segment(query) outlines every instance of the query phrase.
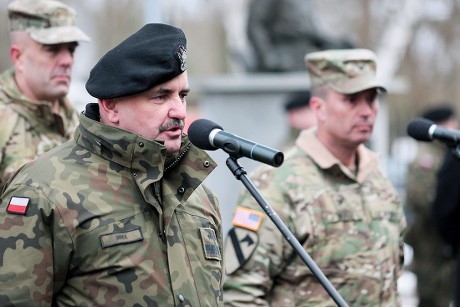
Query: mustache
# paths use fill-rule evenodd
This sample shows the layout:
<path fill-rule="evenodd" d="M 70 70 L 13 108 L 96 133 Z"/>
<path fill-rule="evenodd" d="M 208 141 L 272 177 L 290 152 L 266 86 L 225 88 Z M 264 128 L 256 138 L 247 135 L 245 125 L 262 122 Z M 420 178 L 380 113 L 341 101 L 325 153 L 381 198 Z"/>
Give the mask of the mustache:
<path fill-rule="evenodd" d="M 61 75 L 65 75 L 69 77 L 70 79 L 71 73 L 70 68 L 61 67 L 57 69 L 52 73 L 52 77 L 58 76 Z"/>
<path fill-rule="evenodd" d="M 185 125 L 185 124 L 183 120 L 175 119 L 172 120 L 161 126 L 160 125 L 159 131 L 162 132 L 169 130 L 169 129 L 179 127 L 182 131 Z"/>

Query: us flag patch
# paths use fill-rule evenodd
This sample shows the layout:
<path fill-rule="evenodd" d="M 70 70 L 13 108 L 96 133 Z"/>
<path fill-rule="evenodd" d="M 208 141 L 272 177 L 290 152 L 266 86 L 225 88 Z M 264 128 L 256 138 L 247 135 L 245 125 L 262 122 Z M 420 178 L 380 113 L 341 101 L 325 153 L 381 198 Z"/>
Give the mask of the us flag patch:
<path fill-rule="evenodd" d="M 250 230 L 257 231 L 259 228 L 263 219 L 263 213 L 253 210 L 246 208 L 241 207 L 237 207 L 232 222 L 233 225 L 248 229 Z"/>
<path fill-rule="evenodd" d="M 7 206 L 6 211 L 9 213 L 24 215 L 26 214 L 29 205 L 30 199 L 25 197 L 17 197 L 13 196 Z"/>

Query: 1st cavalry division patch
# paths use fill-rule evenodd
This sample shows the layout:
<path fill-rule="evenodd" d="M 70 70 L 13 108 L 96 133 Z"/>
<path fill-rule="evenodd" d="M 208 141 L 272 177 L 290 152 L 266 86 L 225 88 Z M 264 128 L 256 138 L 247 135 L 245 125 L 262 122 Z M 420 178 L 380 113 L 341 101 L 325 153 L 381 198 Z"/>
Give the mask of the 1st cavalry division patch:
<path fill-rule="evenodd" d="M 226 270 L 226 274 L 231 275 L 244 265 L 251 256 L 255 250 L 257 246 L 259 238 L 257 233 L 250 230 L 245 229 L 237 227 L 233 227 L 229 232 L 226 240 L 225 247 L 225 252 L 224 259 L 226 259 L 225 270 Z"/>
<path fill-rule="evenodd" d="M 235 226 L 229 231 L 225 245 L 225 256 L 226 262 L 225 269 L 227 274 L 231 275 L 244 265 L 254 252 L 257 246 L 259 238 L 257 231 L 260 227 L 264 216 L 262 212 L 241 207 L 237 207 L 233 218 L 232 223 Z"/>

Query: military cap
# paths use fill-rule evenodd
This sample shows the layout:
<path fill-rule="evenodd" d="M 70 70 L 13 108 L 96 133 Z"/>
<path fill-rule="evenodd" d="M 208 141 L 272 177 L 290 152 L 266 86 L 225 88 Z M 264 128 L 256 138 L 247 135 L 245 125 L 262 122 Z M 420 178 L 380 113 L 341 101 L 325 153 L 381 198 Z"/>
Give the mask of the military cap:
<path fill-rule="evenodd" d="M 32 39 L 41 44 L 56 44 L 83 41 L 89 41 L 90 39 L 83 31 L 76 26 L 76 14 L 75 10 L 59 1 L 53 0 L 14 0 L 8 6 L 8 11 L 10 22 L 10 31 L 26 31 Z"/>
<path fill-rule="evenodd" d="M 300 108 L 305 106 L 309 106 L 309 102 L 311 95 L 310 91 L 306 90 L 306 91 L 297 92 L 289 96 L 289 97 L 284 106 L 285 107 L 285 111 L 288 111 Z"/>
<path fill-rule="evenodd" d="M 381 92 L 386 92 L 384 86 L 377 80 L 376 75 L 377 62 L 375 53 L 366 49 L 338 49 L 336 50 L 328 50 L 310 53 L 305 55 L 305 63 L 310 76 L 312 86 L 315 87 L 324 85 L 328 85 L 334 90 L 342 94 L 353 94 L 367 89 L 376 88 Z"/>
<path fill-rule="evenodd" d="M 168 81 L 186 71 L 186 37 L 181 29 L 169 25 L 158 23 L 151 23 L 146 25 L 106 53 L 91 70 L 89 78 L 85 85 L 89 94 L 96 98 L 105 99 L 128 96 L 143 92 L 155 86 Z"/>
<path fill-rule="evenodd" d="M 432 107 L 424 111 L 422 115 L 423 118 L 430 120 L 436 123 L 438 123 L 449 119 L 453 117 L 455 113 L 454 109 L 451 107 L 447 105 L 439 106 Z"/>

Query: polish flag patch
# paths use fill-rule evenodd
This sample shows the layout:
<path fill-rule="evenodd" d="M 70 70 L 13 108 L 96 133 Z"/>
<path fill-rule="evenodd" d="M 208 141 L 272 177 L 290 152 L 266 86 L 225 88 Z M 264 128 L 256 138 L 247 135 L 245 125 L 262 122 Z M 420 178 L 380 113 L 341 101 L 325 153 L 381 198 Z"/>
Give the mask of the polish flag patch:
<path fill-rule="evenodd" d="M 30 199 L 25 197 L 17 197 L 13 196 L 7 206 L 6 210 L 8 213 L 24 215 L 26 214 L 30 201 Z"/>

